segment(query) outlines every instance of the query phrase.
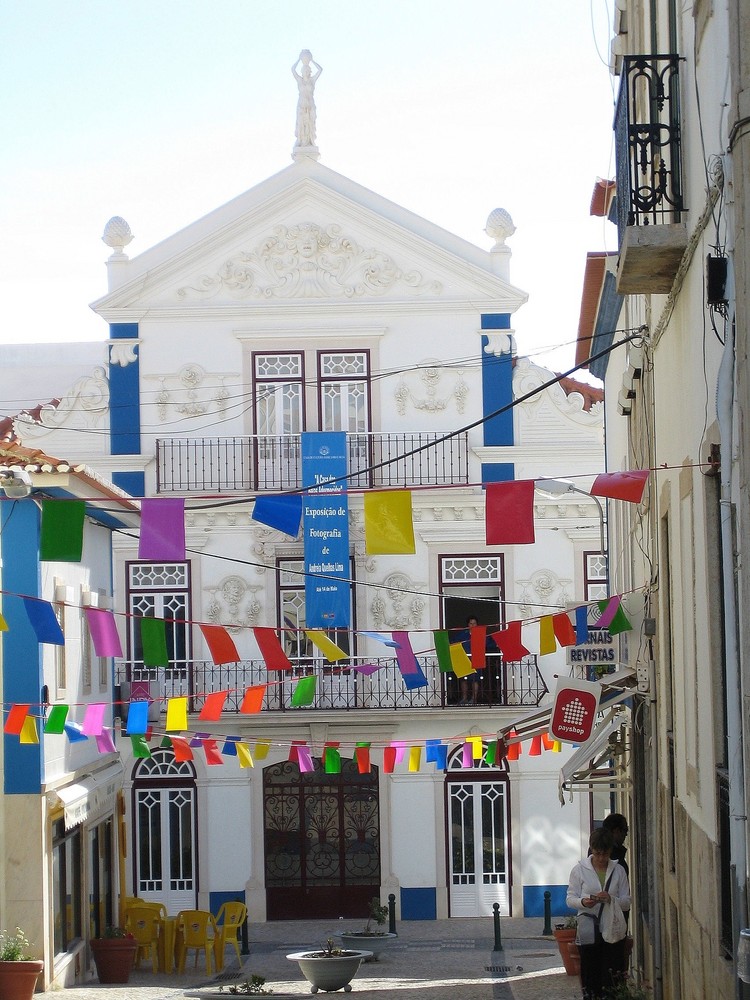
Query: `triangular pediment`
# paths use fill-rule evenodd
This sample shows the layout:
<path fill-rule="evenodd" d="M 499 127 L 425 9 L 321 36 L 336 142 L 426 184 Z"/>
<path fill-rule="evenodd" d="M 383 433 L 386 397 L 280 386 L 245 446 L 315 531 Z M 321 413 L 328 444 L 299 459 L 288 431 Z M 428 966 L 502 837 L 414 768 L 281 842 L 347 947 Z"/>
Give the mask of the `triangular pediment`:
<path fill-rule="evenodd" d="M 351 301 L 388 300 L 395 302 L 455 302 L 490 303 L 495 310 L 514 312 L 528 296 L 493 273 L 490 253 L 448 232 L 312 160 L 304 158 L 133 259 L 117 263 L 117 288 L 91 305 L 105 319 L 122 318 L 132 309 L 182 310 L 202 306 L 217 308 L 331 300 Z"/>

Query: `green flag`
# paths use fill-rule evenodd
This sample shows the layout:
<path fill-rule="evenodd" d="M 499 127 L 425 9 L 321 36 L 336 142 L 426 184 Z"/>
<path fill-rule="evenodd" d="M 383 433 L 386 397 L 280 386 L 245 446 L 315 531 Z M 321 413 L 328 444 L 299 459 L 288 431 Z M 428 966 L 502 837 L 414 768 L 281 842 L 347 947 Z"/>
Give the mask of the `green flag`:
<path fill-rule="evenodd" d="M 144 665 L 148 667 L 169 666 L 166 638 L 165 620 L 150 617 L 141 617 L 141 635 Z"/>
<path fill-rule="evenodd" d="M 40 561 L 80 562 L 82 555 L 85 502 L 76 500 L 43 500 L 40 539 Z"/>

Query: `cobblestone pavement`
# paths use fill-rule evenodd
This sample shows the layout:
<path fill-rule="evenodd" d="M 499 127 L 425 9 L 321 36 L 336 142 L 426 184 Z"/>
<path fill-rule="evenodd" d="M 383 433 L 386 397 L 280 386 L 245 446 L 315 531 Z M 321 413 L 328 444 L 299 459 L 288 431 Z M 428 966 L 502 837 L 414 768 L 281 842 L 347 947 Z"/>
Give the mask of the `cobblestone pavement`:
<path fill-rule="evenodd" d="M 501 950 L 495 951 L 493 918 L 468 918 L 447 920 L 401 922 L 397 927 L 398 936 L 377 962 L 363 963 L 352 984 L 352 995 L 364 1000 L 499 1000 L 580 1000 L 580 979 L 565 974 L 554 937 L 544 936 L 542 919 L 504 919 L 501 923 Z M 127 985 L 101 985 L 95 979 L 68 989 L 36 994 L 35 1000 L 121 1000 L 177 1000 L 189 996 L 218 997 L 219 986 L 224 985 L 223 997 L 229 997 L 226 986 L 255 974 L 265 977 L 265 989 L 273 990 L 274 998 L 310 996 L 310 985 L 304 980 L 297 964 L 285 958 L 289 952 L 320 948 L 328 937 L 334 936 L 345 925 L 332 921 L 289 921 L 251 925 L 249 952 L 240 966 L 232 949 L 227 949 L 225 970 L 219 975 L 208 976 L 201 960 L 196 971 L 189 960 L 185 975 L 152 974 L 145 965 L 133 972 Z"/>

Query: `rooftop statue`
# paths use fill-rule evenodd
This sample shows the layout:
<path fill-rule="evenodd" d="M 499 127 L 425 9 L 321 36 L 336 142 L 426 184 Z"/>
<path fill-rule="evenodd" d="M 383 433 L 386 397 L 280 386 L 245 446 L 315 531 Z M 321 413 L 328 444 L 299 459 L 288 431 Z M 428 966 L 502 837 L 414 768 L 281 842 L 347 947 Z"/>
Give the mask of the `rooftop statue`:
<path fill-rule="evenodd" d="M 307 155 L 317 159 L 320 154 L 315 144 L 316 136 L 316 109 L 314 101 L 314 90 L 316 82 L 322 71 L 322 67 L 314 61 L 309 50 L 302 50 L 298 59 L 292 66 L 292 72 L 297 82 L 299 92 L 295 133 L 296 141 L 292 155 L 296 159 L 298 155 Z"/>

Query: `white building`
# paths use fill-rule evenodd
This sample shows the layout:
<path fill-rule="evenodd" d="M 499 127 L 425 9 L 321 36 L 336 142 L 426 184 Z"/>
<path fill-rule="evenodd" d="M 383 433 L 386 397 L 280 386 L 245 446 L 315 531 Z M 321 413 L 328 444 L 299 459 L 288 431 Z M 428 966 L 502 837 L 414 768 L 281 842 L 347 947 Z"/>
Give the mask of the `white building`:
<path fill-rule="evenodd" d="M 0 672 L 7 721 L 12 711 L 27 705 L 22 731 L 4 732 L 0 759 L 3 777 L 0 817 L 0 924 L 12 931 L 17 925 L 27 934 L 34 956 L 45 959 L 44 986 L 73 984 L 87 967 L 86 941 L 118 921 L 119 863 L 121 852 L 118 818 L 124 764 L 115 747 L 112 711 L 113 659 L 97 655 L 86 620 L 86 610 L 112 608 L 112 533 L 121 527 L 138 533 L 138 504 L 89 468 L 50 457 L 48 452 L 0 443 L 0 554 L 2 558 L 3 620 Z M 45 502 L 78 501 L 84 505 L 81 560 L 51 559 L 41 547 Z M 88 709 L 101 704 L 101 743 L 80 733 Z M 53 622 L 40 633 L 26 606 L 47 611 Z M 73 729 L 61 731 L 62 722 Z"/>
<path fill-rule="evenodd" d="M 462 766 L 464 738 L 474 738 L 481 758 L 503 725 L 549 701 L 558 675 L 571 672 L 564 650 L 506 663 L 490 654 L 473 707 L 455 677 L 438 669 L 433 630 L 462 628 L 469 614 L 490 627 L 554 612 L 605 596 L 604 515 L 585 489 L 604 466 L 601 392 L 556 376 L 515 352 L 515 315 L 527 297 L 510 283 L 510 215 L 495 209 L 487 220 L 488 250 L 468 243 L 321 165 L 314 145 L 295 149 L 292 165 L 149 250 L 129 259 L 130 227 L 117 217 L 107 224 L 109 291 L 92 305 L 110 329 L 102 345 L 8 349 L 1 378 L 5 389 L 23 365 L 32 400 L 60 399 L 36 417 L 13 421 L 23 443 L 70 449 L 136 497 L 184 497 L 187 558 L 165 564 L 139 561 L 137 540 L 125 533 L 116 539 L 115 581 L 125 657 L 117 667 L 125 702 L 148 682 L 153 700 L 151 758 L 134 760 L 127 735 L 119 738 L 128 808 L 127 893 L 161 899 L 172 912 L 196 903 L 214 909 L 226 898 L 244 896 L 253 920 L 361 915 L 371 895 L 393 895 L 402 920 L 485 914 L 542 915 L 546 889 L 561 913 L 569 871 L 582 852 L 592 817 L 587 797 L 560 812 L 558 782 L 562 753 Z M 306 637 L 304 542 L 252 519 L 254 497 L 300 489 L 300 435 L 313 431 L 346 433 L 351 624 L 329 631 L 347 658 L 329 664 Z M 485 541 L 484 483 L 571 476 L 582 492 L 536 497 L 536 544 L 489 547 Z M 370 555 L 365 550 L 363 495 L 374 488 L 411 488 L 416 552 L 411 555 Z M 189 735 L 208 733 L 221 753 L 227 737 L 249 744 L 256 766 L 242 769 L 235 755 L 212 767 L 199 743 L 191 761 L 178 762 L 163 740 L 168 699 L 190 696 Z M 168 619 L 169 668 L 145 669 L 137 624 L 141 614 Z M 370 633 L 407 632 L 427 683 L 407 688 L 390 649 Z M 222 625 L 236 644 L 240 662 L 216 667 L 199 624 Z M 252 630 L 277 629 L 294 669 L 269 672 Z M 229 691 L 219 722 L 198 720 L 207 692 Z M 290 703 L 299 676 L 316 675 L 315 701 L 298 709 Z M 265 687 L 261 713 L 238 711 L 249 687 Z M 320 763 L 326 743 L 339 749 L 343 773 L 326 773 Z M 430 740 L 447 746 L 447 772 L 427 760 Z M 357 744 L 370 744 L 372 771 L 360 774 L 354 760 Z M 316 770 L 299 769 L 294 743 L 309 749 Z M 393 773 L 385 773 L 385 749 L 404 746 Z M 409 770 L 412 746 L 420 750 L 420 769 Z M 367 662 L 381 668 L 366 674 L 351 668 Z"/>

